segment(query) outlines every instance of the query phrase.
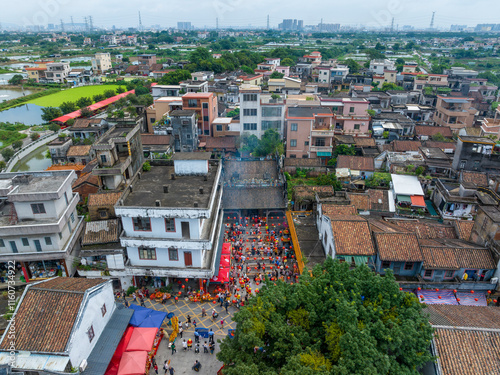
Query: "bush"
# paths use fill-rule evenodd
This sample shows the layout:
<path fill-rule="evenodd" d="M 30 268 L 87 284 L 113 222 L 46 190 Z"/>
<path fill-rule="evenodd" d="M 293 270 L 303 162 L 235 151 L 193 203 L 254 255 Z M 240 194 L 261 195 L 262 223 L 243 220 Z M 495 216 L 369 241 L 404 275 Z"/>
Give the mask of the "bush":
<path fill-rule="evenodd" d="M 33 141 L 35 141 L 40 138 L 40 134 L 38 133 L 31 133 L 30 138 Z"/>
<path fill-rule="evenodd" d="M 135 292 L 138 288 L 134 286 L 131 286 L 127 289 L 126 294 L 128 296 L 129 296 Z"/>
<path fill-rule="evenodd" d="M 4 148 L 1 152 L 1 154 L 5 161 L 7 162 L 11 159 L 14 154 L 15 153 L 13 149 L 9 148 Z"/>
<path fill-rule="evenodd" d="M 4 168 L 5 170 L 6 165 L 5 161 L 0 161 L 0 170 L 1 172 Z"/>
<path fill-rule="evenodd" d="M 110 98 L 116 95 L 115 91 L 113 90 L 105 90 L 104 93 L 103 93 L 106 98 Z"/>
<path fill-rule="evenodd" d="M 22 148 L 23 144 L 23 141 L 19 140 L 17 140 L 12 143 L 12 147 L 16 150 Z"/>
<path fill-rule="evenodd" d="M 55 123 L 51 123 L 48 127 L 48 129 L 54 132 L 58 132 L 60 130 L 60 126 L 59 125 Z"/>
<path fill-rule="evenodd" d="M 142 167 L 143 172 L 144 171 L 149 171 L 151 170 L 151 166 L 149 161 L 145 161 Z"/>

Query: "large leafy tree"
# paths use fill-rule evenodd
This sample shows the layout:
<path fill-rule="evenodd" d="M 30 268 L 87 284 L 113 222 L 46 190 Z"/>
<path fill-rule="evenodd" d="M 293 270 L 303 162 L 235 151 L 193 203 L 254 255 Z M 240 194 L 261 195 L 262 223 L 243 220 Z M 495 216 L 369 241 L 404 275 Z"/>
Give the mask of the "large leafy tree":
<path fill-rule="evenodd" d="M 418 368 L 432 359 L 429 349 L 432 336 L 432 328 L 421 311 L 422 306 L 414 295 L 400 291 L 391 272 L 383 277 L 374 273 L 367 267 L 363 266 L 350 270 L 348 265 L 328 258 L 323 265 L 316 265 L 311 275 L 307 272 L 302 275 L 299 283 L 292 285 L 280 281 L 275 284 L 267 280 L 257 296 L 250 299 L 248 304 L 232 318 L 237 322 L 234 338 L 226 338 L 221 344 L 221 350 L 216 357 L 225 364 L 224 375 L 244 375 L 263 374 L 267 375 L 324 374 L 386 374 L 393 375 L 418 374 Z"/>
<path fill-rule="evenodd" d="M 160 84 L 171 85 L 178 85 L 180 81 L 187 80 L 191 79 L 191 75 L 189 71 L 184 69 L 180 69 L 173 72 L 168 73 L 162 77 L 159 81 Z"/>
<path fill-rule="evenodd" d="M 42 120 L 48 122 L 54 119 L 63 115 L 62 111 L 59 108 L 55 107 L 46 107 L 42 108 L 42 112 L 43 112 L 41 116 Z"/>
<path fill-rule="evenodd" d="M 264 133 L 259 142 L 258 146 L 253 151 L 256 156 L 266 156 L 271 154 L 275 154 L 277 151 L 281 155 L 283 154 L 284 150 L 283 142 L 282 142 L 280 134 L 274 129 L 267 129 Z"/>

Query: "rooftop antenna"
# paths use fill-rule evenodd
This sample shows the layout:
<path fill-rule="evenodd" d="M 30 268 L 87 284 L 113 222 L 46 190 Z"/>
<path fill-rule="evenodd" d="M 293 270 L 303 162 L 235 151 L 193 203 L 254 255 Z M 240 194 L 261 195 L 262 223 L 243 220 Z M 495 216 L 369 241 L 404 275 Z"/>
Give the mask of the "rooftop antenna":
<path fill-rule="evenodd" d="M 434 22 L 435 14 L 435 10 L 432 14 L 432 16 L 430 26 L 431 29 L 434 28 Z"/>

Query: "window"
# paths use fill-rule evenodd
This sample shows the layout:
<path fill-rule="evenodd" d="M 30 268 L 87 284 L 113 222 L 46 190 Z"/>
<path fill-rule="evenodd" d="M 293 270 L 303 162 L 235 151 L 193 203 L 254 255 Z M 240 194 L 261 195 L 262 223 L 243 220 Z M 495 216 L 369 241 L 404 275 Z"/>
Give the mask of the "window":
<path fill-rule="evenodd" d="M 0 247 L 5 247 L 5 243 L 3 239 L 0 239 Z"/>
<path fill-rule="evenodd" d="M 412 270 L 414 266 L 414 263 L 412 262 L 406 262 L 404 266 L 404 270 Z"/>
<path fill-rule="evenodd" d="M 325 139 L 323 138 L 316 138 L 315 141 L 315 146 L 319 146 L 320 147 L 325 146 Z"/>
<path fill-rule="evenodd" d="M 106 218 L 108 215 L 107 210 L 99 210 L 99 214 L 101 218 Z"/>
<path fill-rule="evenodd" d="M 262 117 L 281 117 L 282 113 L 282 107 L 263 107 L 262 110 Z"/>
<path fill-rule="evenodd" d="M 150 123 L 153 123 L 157 120 L 155 118 L 150 118 Z"/>
<path fill-rule="evenodd" d="M 244 109 L 243 111 L 243 115 L 246 116 L 257 116 L 257 109 Z"/>
<path fill-rule="evenodd" d="M 106 155 L 100 155 L 100 158 L 102 163 L 106 163 L 107 161 Z"/>
<path fill-rule="evenodd" d="M 61 240 L 62 240 L 62 236 L 63 237 L 61 232 L 59 232 L 58 235 L 60 239 Z"/>
<path fill-rule="evenodd" d="M 434 270 L 425 270 L 424 275 L 424 277 L 428 278 L 432 277 L 433 271 Z"/>
<path fill-rule="evenodd" d="M 71 216 L 71 222 L 73 222 L 73 224 L 75 220 L 74 213 L 71 213 L 70 218 Z"/>
<path fill-rule="evenodd" d="M 455 271 L 451 270 L 446 270 L 445 273 L 445 278 L 453 278 L 455 273 Z"/>
<path fill-rule="evenodd" d="M 354 128 L 355 130 L 359 130 L 360 128 L 360 124 L 354 124 Z"/>
<path fill-rule="evenodd" d="M 23 246 L 29 246 L 29 242 L 28 238 L 22 238 L 22 242 Z"/>
<path fill-rule="evenodd" d="M 174 248 L 170 248 L 168 249 L 169 259 L 171 261 L 177 261 L 179 260 L 178 255 L 178 249 Z"/>
<path fill-rule="evenodd" d="M 104 317 L 107 311 L 106 309 L 106 305 L 104 303 L 103 306 L 101 308 L 102 317 Z"/>
<path fill-rule="evenodd" d="M 302 157 L 303 159 L 307 159 L 308 158 L 308 154 L 303 154 Z"/>
<path fill-rule="evenodd" d="M 244 123 L 243 126 L 244 130 L 257 130 L 257 124 L 255 123 Z"/>
<path fill-rule="evenodd" d="M 292 123 L 291 126 L 291 131 L 298 131 L 298 124 L 296 123 Z"/>
<path fill-rule="evenodd" d="M 216 125 L 216 131 L 219 132 L 223 131 L 223 129 L 222 125 Z"/>
<path fill-rule="evenodd" d="M 69 203 L 68 199 L 67 194 L 65 191 L 64 194 L 66 205 L 70 204 Z"/>
<path fill-rule="evenodd" d="M 203 120 L 204 122 L 208 122 L 209 120 L 209 116 L 203 116 Z"/>
<path fill-rule="evenodd" d="M 151 231 L 151 223 L 150 218 L 149 218 L 135 217 L 137 218 L 132 218 L 133 223 L 134 231 Z"/>
<path fill-rule="evenodd" d="M 144 260 L 156 260 L 156 249 L 146 248 L 141 247 L 140 249 L 139 247 L 139 259 Z"/>
<path fill-rule="evenodd" d="M 296 158 L 296 155 L 294 154 L 289 155 L 290 158 Z"/>
<path fill-rule="evenodd" d="M 165 221 L 165 228 L 167 232 L 174 232 L 176 231 L 175 226 L 175 219 L 171 218 L 166 218 Z"/>
<path fill-rule="evenodd" d="M 350 113 L 354 113 L 355 108 L 354 107 L 350 107 L 349 110 Z"/>
<path fill-rule="evenodd" d="M 257 94 L 243 94 L 243 101 L 257 101 Z"/>
<path fill-rule="evenodd" d="M 270 129 L 280 130 L 281 128 L 281 121 L 279 120 L 275 121 L 262 121 L 262 130 L 264 131 Z"/>
<path fill-rule="evenodd" d="M 31 204 L 31 206 L 33 214 L 42 214 L 46 213 L 44 206 L 45 205 L 41 203 L 37 203 L 35 204 Z"/>
<path fill-rule="evenodd" d="M 93 342 L 92 341 L 95 336 L 93 328 L 93 326 L 91 326 L 87 331 L 88 339 L 89 337 L 89 342 Z"/>
<path fill-rule="evenodd" d="M 297 140 L 293 139 L 291 140 L 290 141 L 290 146 L 292 147 L 296 147 L 297 145 Z"/>
<path fill-rule="evenodd" d="M 51 237 L 46 237 L 44 238 L 46 245 L 52 245 L 52 242 Z"/>
<path fill-rule="evenodd" d="M 390 268 L 391 262 L 389 261 L 382 261 L 381 269 L 382 267 L 382 269 L 386 269 Z"/>
<path fill-rule="evenodd" d="M 197 107 L 198 105 L 198 101 L 195 99 L 188 99 L 188 107 Z"/>
<path fill-rule="evenodd" d="M 189 134 L 187 134 L 186 137 L 186 139 L 191 139 L 191 135 Z"/>
<path fill-rule="evenodd" d="M 305 141 L 304 144 L 305 146 L 309 146 L 309 141 Z"/>

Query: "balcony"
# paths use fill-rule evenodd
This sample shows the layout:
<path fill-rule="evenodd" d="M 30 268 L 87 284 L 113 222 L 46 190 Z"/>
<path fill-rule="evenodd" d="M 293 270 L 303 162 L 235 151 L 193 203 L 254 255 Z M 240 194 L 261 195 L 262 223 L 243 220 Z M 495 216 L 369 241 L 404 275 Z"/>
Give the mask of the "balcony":
<path fill-rule="evenodd" d="M 331 137 L 334 135 L 334 131 L 332 130 L 328 127 L 325 127 L 321 128 L 316 128 L 311 130 L 311 136 L 314 137 Z"/>
<path fill-rule="evenodd" d="M 130 165 L 131 163 L 131 156 L 127 156 L 127 157 L 120 156 L 119 161 L 112 166 L 110 167 L 97 167 L 91 172 L 95 175 L 99 176 L 103 176 L 122 175 L 125 171 Z"/>
<path fill-rule="evenodd" d="M 317 152 L 315 153 L 322 152 L 331 153 L 333 148 L 332 146 L 317 146 L 313 145 L 309 147 L 311 153 L 312 152 Z"/>

